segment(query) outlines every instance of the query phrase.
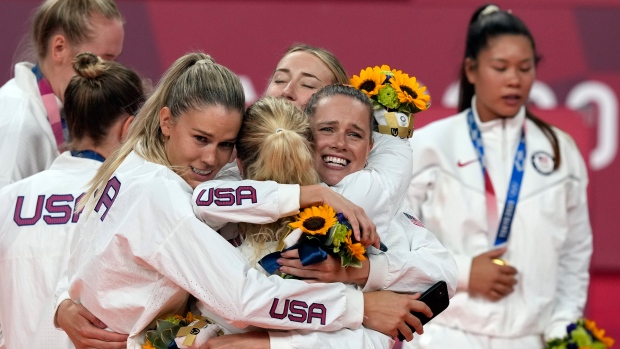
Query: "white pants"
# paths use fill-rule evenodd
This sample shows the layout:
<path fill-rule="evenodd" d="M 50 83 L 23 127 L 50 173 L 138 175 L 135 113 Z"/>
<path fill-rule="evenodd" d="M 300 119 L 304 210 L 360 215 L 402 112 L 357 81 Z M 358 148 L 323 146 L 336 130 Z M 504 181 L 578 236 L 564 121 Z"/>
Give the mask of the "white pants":
<path fill-rule="evenodd" d="M 491 337 L 483 335 L 474 334 L 455 329 L 429 323 L 424 326 L 424 334 L 420 336 L 417 334 L 411 342 L 403 342 L 402 349 L 449 349 L 453 348 L 466 349 L 539 349 L 544 348 L 543 336 L 535 335 L 512 338 Z"/>

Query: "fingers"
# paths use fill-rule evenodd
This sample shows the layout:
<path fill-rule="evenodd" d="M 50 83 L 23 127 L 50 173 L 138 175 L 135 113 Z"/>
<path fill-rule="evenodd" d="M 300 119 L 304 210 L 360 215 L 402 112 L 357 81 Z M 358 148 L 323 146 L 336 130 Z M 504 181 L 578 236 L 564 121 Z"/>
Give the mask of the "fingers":
<path fill-rule="evenodd" d="M 281 256 L 284 258 L 298 259 L 299 257 L 299 250 L 297 249 L 292 249 L 294 250 L 289 250 L 282 253 Z"/>
<path fill-rule="evenodd" d="M 412 326 L 416 333 L 421 334 L 419 335 L 423 334 L 423 326 L 419 318 L 410 313 L 409 313 L 406 318 L 405 320 L 408 325 Z M 413 335 L 412 333 L 412 337 L 413 339 Z"/>
<path fill-rule="evenodd" d="M 508 247 L 503 247 L 498 249 L 497 249 L 489 251 L 490 252 L 484 253 L 490 258 L 495 258 L 500 257 L 506 252 L 507 248 Z"/>
<path fill-rule="evenodd" d="M 103 329 L 107 328 L 107 325 L 105 324 L 96 317 L 82 305 L 80 304 L 74 304 L 77 308 L 77 313 L 82 317 L 86 319 L 95 326 L 101 329 Z"/>
<path fill-rule="evenodd" d="M 349 216 L 345 215 L 345 217 L 348 221 L 350 224 L 352 228 L 354 236 L 357 241 L 361 241 L 362 239 L 360 228 L 358 220 L 355 216 L 356 215 L 351 215 Z"/>
<path fill-rule="evenodd" d="M 492 290 L 496 292 L 502 297 L 504 297 L 513 292 L 514 288 L 511 286 L 499 283 L 495 283 L 492 288 Z"/>

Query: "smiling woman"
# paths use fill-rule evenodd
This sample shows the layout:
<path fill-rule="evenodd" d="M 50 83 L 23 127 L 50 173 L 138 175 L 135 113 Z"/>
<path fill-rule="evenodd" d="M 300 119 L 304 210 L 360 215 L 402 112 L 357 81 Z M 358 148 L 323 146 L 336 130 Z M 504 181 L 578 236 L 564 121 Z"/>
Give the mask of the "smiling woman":
<path fill-rule="evenodd" d="M 322 180 L 329 185 L 336 185 L 347 175 L 362 170 L 365 166 L 373 146 L 372 128 L 373 112 L 372 106 L 369 100 L 361 91 L 341 85 L 331 85 L 314 94 L 308 103 L 306 110 L 312 125 L 315 144 L 315 159 L 317 170 Z"/>

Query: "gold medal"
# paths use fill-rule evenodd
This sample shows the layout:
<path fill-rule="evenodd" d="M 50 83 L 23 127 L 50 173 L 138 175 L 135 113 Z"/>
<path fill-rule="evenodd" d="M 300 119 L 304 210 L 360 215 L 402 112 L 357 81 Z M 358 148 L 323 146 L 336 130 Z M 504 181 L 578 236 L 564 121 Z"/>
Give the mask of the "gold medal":
<path fill-rule="evenodd" d="M 493 258 L 492 261 L 495 264 L 502 266 L 507 266 L 508 264 L 505 260 L 498 258 Z"/>

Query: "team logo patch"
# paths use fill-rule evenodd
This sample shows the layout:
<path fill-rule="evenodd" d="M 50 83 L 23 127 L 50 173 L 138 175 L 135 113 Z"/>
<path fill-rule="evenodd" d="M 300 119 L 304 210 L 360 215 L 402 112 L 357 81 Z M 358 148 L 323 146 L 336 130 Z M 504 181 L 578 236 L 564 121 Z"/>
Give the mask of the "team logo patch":
<path fill-rule="evenodd" d="M 402 213 L 415 225 L 420 227 L 425 228 L 422 222 L 418 219 L 412 215 L 409 214 L 405 212 Z"/>
<path fill-rule="evenodd" d="M 532 164 L 535 169 L 540 173 L 544 175 L 548 175 L 552 173 L 554 169 L 555 161 L 553 156 L 543 151 L 537 151 L 532 156 Z"/>

